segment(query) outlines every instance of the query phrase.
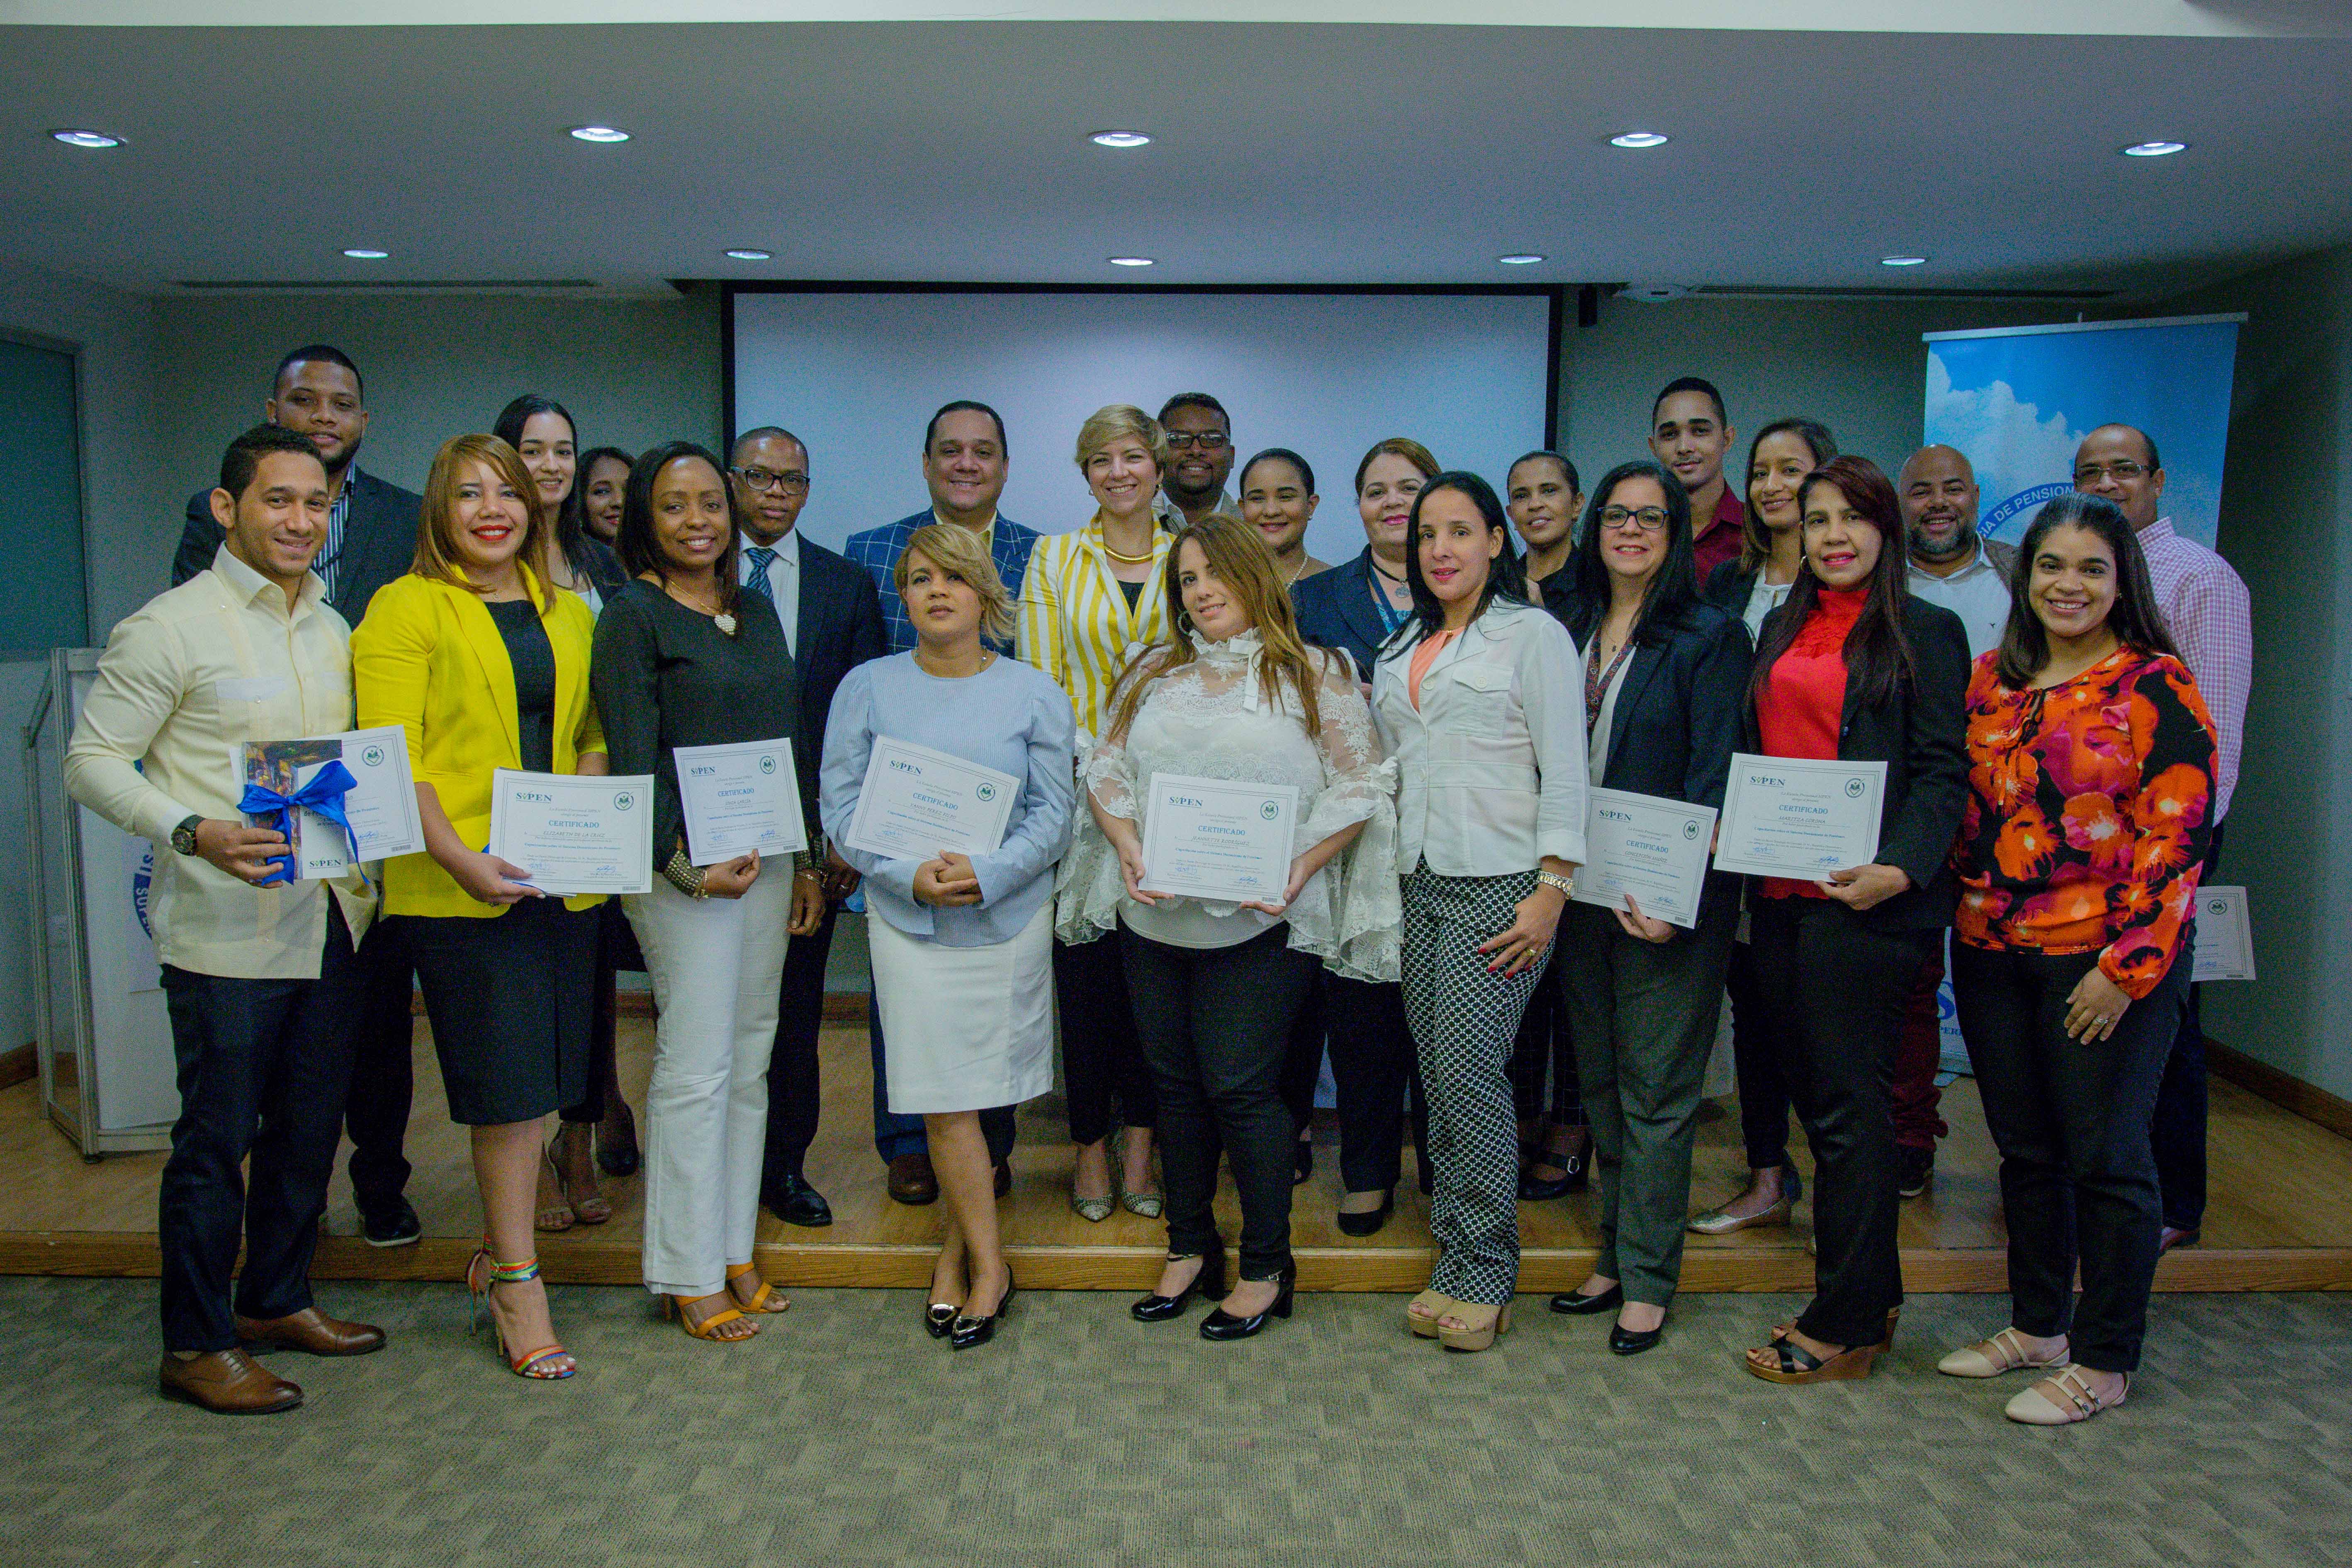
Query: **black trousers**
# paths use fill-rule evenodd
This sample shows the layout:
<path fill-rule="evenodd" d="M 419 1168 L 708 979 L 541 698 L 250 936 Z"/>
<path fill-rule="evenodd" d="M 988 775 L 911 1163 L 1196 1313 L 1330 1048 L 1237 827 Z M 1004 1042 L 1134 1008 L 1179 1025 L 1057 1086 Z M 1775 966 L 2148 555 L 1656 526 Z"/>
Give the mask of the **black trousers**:
<path fill-rule="evenodd" d="M 1416 1054 L 1405 1016 L 1402 984 L 1353 980 L 1325 972 L 1326 1028 L 1335 1082 L 1341 1142 L 1340 1162 L 1344 1189 L 1355 1193 L 1385 1192 L 1399 1182 L 1408 1094 L 1418 1148 L 1426 1149 L 1426 1107 L 1421 1090 Z"/>
<path fill-rule="evenodd" d="M 2187 984 L 2185 1006 L 2166 1061 L 2153 1114 L 2152 1144 L 2161 1197 L 2162 1225 L 2184 1230 L 2199 1230 L 2207 1204 L 2209 1101 L 2208 1070 L 2199 998 L 2201 988 L 2191 982 Z M 2210 837 L 2200 885 L 2213 881 L 2225 824 L 2217 824 Z M 2186 939 L 2193 942 L 2193 927 Z"/>
<path fill-rule="evenodd" d="M 1796 1324 L 1807 1336 L 1836 1345 L 1875 1343 L 1884 1336 L 1885 1313 L 1903 1300 L 1897 1239 L 1896 1157 L 1889 1105 L 1899 1034 L 1913 978 L 1940 931 L 1882 931 L 1842 904 L 1825 899 L 1759 897 L 1752 905 L 1750 954 L 1759 975 L 1781 978 L 1759 988 L 1764 1021 L 1783 1047 L 1782 1072 L 1815 1159 L 1816 1295 Z"/>
<path fill-rule="evenodd" d="M 1587 1124 L 1566 996 L 1567 967 L 1556 963 L 1531 997 L 1522 1018 L 1507 1068 L 1517 1116 L 1523 1124 L 1549 1118 L 1558 1127 L 1581 1127 Z"/>
<path fill-rule="evenodd" d="M 413 1066 L 415 968 L 404 937 L 404 921 L 379 919 L 363 936 L 358 955 L 360 990 L 348 1097 L 341 1114 L 353 1145 L 348 1165 L 356 1204 L 364 1215 L 400 1201 L 412 1168 L 403 1151 L 415 1091 Z"/>
<path fill-rule="evenodd" d="M 246 1262 L 236 1281 L 234 1313 L 266 1319 L 290 1315 L 312 1305 L 308 1278 L 352 1074 L 363 978 L 342 919 L 331 902 L 319 979 L 258 980 L 202 974 L 167 965 L 161 972 L 176 1058 L 181 1106 L 159 1192 L 162 1332 L 168 1351 L 218 1352 L 237 1344 L 230 1288 L 242 1238 Z"/>
<path fill-rule="evenodd" d="M 1292 1115 L 1296 1130 L 1306 1130 L 1313 1121 L 1315 1093 L 1319 1081 L 1328 1037 L 1328 1024 L 1324 971 L 1318 963 L 1307 992 L 1296 1012 L 1288 1037 L 1281 1087 L 1282 1097 Z"/>
<path fill-rule="evenodd" d="M 820 1124 L 821 1097 L 818 1045 L 822 1025 L 827 966 L 839 906 L 828 900 L 818 929 L 811 935 L 791 939 L 781 977 L 778 1021 L 768 1076 L 769 1111 L 763 1149 L 761 1193 L 775 1194 L 785 1178 L 802 1176 L 805 1156 Z"/>
<path fill-rule="evenodd" d="M 1117 938 L 1134 1005 L 1137 1028 L 1156 1089 L 1170 1251 L 1172 1256 L 1199 1255 L 1219 1245 L 1213 1206 L 1219 1148 L 1231 1159 L 1243 1218 L 1239 1257 L 1244 1279 L 1272 1279 L 1290 1262 L 1289 1236 L 1295 1121 L 1280 1092 L 1290 1029 L 1318 966 L 1313 957 L 1289 949 L 1287 924 L 1279 924 L 1234 947 L 1187 949 L 1153 942 L 1121 926 Z"/>
<path fill-rule="evenodd" d="M 1791 1100 L 1781 1066 L 1786 1047 L 1774 1037 L 1762 994 L 1763 985 L 1751 942 L 1735 942 L 1725 984 L 1731 1005 L 1736 1079 L 1743 1143 L 1749 1170 L 1777 1169 L 1789 1164 L 1788 1132 Z"/>
<path fill-rule="evenodd" d="M 1155 1074 L 1144 1060 L 1118 935 L 1108 934 L 1077 946 L 1054 941 L 1053 964 L 1071 1140 L 1079 1145 L 1097 1142 L 1120 1125 L 1150 1129 L 1156 1125 Z M 1290 1016 L 1285 1012 L 1286 1038 Z"/>
<path fill-rule="evenodd" d="M 2000 1163 L 2013 1325 L 2040 1338 L 2070 1333 L 2073 1359 L 2094 1371 L 2131 1372 L 2138 1367 L 2158 1248 L 2160 1205 L 2148 1129 L 2159 1082 L 2184 1007 L 2191 965 L 2185 949 L 2152 994 L 2129 1005 L 2111 1038 L 2085 1043 L 2070 1039 L 2063 1027 L 2070 994 L 2097 956 L 1988 951 L 1956 943 L 1953 957 L 1956 1005 Z M 2074 1289 L 2079 1260 L 2080 1304 Z"/>

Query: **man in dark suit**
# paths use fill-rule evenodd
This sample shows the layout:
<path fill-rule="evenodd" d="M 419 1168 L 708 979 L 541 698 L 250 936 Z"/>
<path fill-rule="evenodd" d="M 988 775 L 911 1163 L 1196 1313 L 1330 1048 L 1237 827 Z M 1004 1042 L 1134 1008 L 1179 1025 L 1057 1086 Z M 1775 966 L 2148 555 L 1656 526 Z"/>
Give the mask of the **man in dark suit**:
<path fill-rule="evenodd" d="M 744 531 L 740 580 L 773 599 L 800 678 L 800 743 L 795 763 L 811 778 L 819 763 L 824 732 L 836 688 L 850 668 L 887 651 L 881 610 L 866 573 L 845 558 L 802 538 L 793 529 L 812 483 L 808 453 L 800 439 L 778 426 L 761 426 L 740 435 L 730 455 L 730 471 Z M 818 1125 L 821 1093 L 818 1052 L 829 953 L 840 901 L 856 889 L 858 875 L 828 851 L 825 912 L 815 933 L 791 942 L 782 973 L 779 1018 L 768 1081 L 770 1107 L 761 1178 L 762 1203 L 783 1222 L 802 1226 L 828 1226 L 834 1218 L 824 1196 L 806 1181 L 803 1163 Z"/>
<path fill-rule="evenodd" d="M 420 497 L 361 470 L 355 461 L 369 423 L 360 372 L 349 355 L 331 344 L 312 344 L 295 349 L 280 360 L 263 412 L 264 422 L 305 435 L 316 445 L 326 471 L 330 501 L 328 537 L 311 563 L 331 605 L 355 627 L 377 589 L 407 571 L 415 556 Z M 395 922 L 380 922 L 367 932 L 359 952 L 366 996 L 344 1121 L 354 1144 L 350 1171 L 364 1238 L 378 1247 L 416 1243 L 422 1229 L 404 1191 L 411 1169 L 402 1152 L 413 1093 L 413 970 L 397 941 Z M 222 539 L 207 487 L 192 495 L 171 576 L 175 587 L 210 567 Z"/>

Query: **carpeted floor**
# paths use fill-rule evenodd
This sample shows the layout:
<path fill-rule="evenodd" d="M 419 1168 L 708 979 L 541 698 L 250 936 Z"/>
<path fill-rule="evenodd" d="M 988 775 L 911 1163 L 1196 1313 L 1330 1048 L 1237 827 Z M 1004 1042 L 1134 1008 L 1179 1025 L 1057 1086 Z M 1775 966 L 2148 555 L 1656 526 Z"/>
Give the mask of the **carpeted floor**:
<path fill-rule="evenodd" d="M 1147 1329 L 1126 1319 L 1124 1296 L 1024 1295 L 997 1343 L 957 1356 L 920 1333 L 914 1291 L 807 1291 L 751 1345 L 689 1343 L 629 1289 L 559 1289 L 557 1317 L 586 1370 L 569 1384 L 527 1384 L 502 1373 L 453 1287 L 325 1286 L 324 1305 L 389 1327 L 390 1349 L 351 1363 L 274 1358 L 310 1394 L 303 1410 L 273 1418 L 218 1419 L 156 1398 L 152 1281 L 0 1279 L 0 1563 L 305 1568 L 362 1564 L 766 1565 L 909 1563 L 959 1568 L 1206 1564 L 1722 1564 L 1728 1568 L 1823 1568 L 1836 1564 L 2328 1564 L 2352 1562 L 2352 1299 L 2266 1295 L 2160 1298 L 2144 1378 L 2125 1408 L 2059 1433 L 2015 1428 L 1999 1415 L 2017 1379 L 1971 1384 L 1933 1373 L 1943 1349 L 2000 1325 L 1999 1298 L 1914 1297 L 1892 1364 L 1867 1384 L 1776 1388 L 1738 1373 L 1735 1355 L 1793 1304 L 1786 1297 L 1688 1297 L 1659 1351 L 1626 1361 L 1605 1353 L 1605 1323 L 1557 1319 L 1523 1296 L 1517 1328 L 1489 1354 L 1454 1356 L 1403 1332 L 1401 1297 L 1318 1295 L 1254 1342 L 1211 1345 L 1186 1322 Z"/>

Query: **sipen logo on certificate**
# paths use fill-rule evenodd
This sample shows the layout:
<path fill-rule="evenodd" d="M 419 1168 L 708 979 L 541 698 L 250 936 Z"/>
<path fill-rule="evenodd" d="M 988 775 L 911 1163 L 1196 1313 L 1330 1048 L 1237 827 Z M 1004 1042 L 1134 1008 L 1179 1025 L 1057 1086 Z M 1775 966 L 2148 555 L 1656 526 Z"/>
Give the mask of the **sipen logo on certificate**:
<path fill-rule="evenodd" d="M 974 792 L 975 797 L 983 804 L 992 803 L 997 798 L 998 792 L 994 784 L 983 780 L 976 785 Z"/>
<path fill-rule="evenodd" d="M 361 760 L 364 765 L 372 769 L 380 767 L 385 759 L 384 749 L 379 745 L 369 745 L 362 752 Z"/>

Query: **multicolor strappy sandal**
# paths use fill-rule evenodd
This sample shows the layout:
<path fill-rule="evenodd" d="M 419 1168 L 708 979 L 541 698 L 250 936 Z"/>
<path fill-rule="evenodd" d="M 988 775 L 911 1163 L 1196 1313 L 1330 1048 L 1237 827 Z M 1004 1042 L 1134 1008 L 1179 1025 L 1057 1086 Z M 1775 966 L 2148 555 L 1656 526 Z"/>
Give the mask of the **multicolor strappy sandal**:
<path fill-rule="evenodd" d="M 540 1260 L 534 1257 L 519 1263 L 499 1263 L 485 1246 L 478 1248 L 467 1267 L 465 1279 L 475 1307 L 474 1327 L 477 1331 L 485 1315 L 491 1322 L 498 1352 L 514 1374 L 535 1380 L 549 1381 L 569 1379 L 579 1370 L 567 1350 L 558 1342 L 517 1355 L 509 1353 L 503 1330 L 488 1308 L 488 1292 L 494 1286 L 527 1283 L 541 1277 Z M 476 1284 L 477 1271 L 487 1265 L 481 1283 Z M 559 1369 L 550 1364 L 560 1360 L 567 1363 Z"/>

